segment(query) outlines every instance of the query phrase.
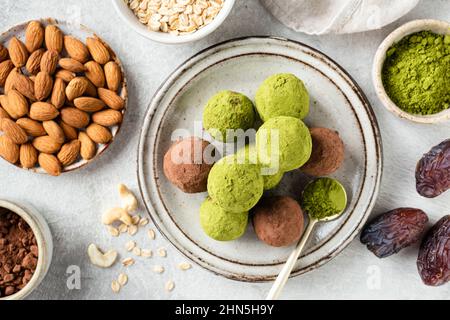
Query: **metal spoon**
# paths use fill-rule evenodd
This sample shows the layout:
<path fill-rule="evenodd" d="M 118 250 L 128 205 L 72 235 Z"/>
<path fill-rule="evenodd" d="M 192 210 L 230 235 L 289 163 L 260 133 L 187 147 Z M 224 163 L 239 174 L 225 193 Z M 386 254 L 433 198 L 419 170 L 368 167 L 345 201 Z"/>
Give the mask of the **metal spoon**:
<path fill-rule="evenodd" d="M 327 222 L 339 218 L 345 210 L 346 205 L 342 211 L 334 215 L 322 218 L 320 220 L 313 217 L 309 216 L 309 223 L 301 239 L 294 250 L 289 257 L 286 262 L 283 268 L 276 279 L 266 299 L 267 300 L 274 300 L 278 299 L 297 261 L 315 226 L 319 222 Z M 337 180 L 333 179 L 339 186 L 340 186 L 345 197 L 345 204 L 347 204 L 347 195 L 344 187 Z M 306 186 L 305 190 L 309 187 L 314 183 L 321 179 L 330 179 L 332 178 L 321 178 L 311 182 Z"/>

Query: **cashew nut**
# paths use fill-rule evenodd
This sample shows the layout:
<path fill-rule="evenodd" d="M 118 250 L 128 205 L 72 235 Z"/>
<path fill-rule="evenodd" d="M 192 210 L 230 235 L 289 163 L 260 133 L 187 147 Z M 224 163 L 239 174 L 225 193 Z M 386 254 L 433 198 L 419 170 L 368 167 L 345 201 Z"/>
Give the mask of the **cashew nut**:
<path fill-rule="evenodd" d="M 117 207 L 111 209 L 107 211 L 103 214 L 102 219 L 103 224 L 108 225 L 110 225 L 117 221 L 121 221 L 123 223 L 127 225 L 132 225 L 132 218 L 125 209 Z"/>
<path fill-rule="evenodd" d="M 119 193 L 121 198 L 122 208 L 123 208 L 128 212 L 133 212 L 137 210 L 138 206 L 138 202 L 135 196 L 124 184 L 120 184 L 119 187 Z"/>
<path fill-rule="evenodd" d="M 102 268 L 108 268 L 112 266 L 116 260 L 118 255 L 116 251 L 115 250 L 111 250 L 105 253 L 103 253 L 99 250 L 95 244 L 90 244 L 88 248 L 88 255 L 92 264 Z"/>

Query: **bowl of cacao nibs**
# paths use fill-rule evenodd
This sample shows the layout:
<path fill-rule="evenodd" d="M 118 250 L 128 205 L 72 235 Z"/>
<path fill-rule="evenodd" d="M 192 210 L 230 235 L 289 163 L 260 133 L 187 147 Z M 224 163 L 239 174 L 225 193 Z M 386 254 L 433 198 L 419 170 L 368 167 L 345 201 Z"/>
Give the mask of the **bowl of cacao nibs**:
<path fill-rule="evenodd" d="M 0 200 L 0 300 L 20 300 L 25 298 L 38 286 L 45 276 L 50 266 L 53 249 L 53 244 L 50 230 L 44 219 L 38 212 L 31 208 L 26 208 L 15 204 L 8 201 Z"/>
<path fill-rule="evenodd" d="M 77 169 L 91 162 L 106 150 L 120 130 L 127 104 L 127 86 L 121 62 L 107 43 L 86 27 L 48 18 L 28 22 L 15 26 L 0 36 L 0 156 L 7 161 L 21 168 L 54 176 Z"/>

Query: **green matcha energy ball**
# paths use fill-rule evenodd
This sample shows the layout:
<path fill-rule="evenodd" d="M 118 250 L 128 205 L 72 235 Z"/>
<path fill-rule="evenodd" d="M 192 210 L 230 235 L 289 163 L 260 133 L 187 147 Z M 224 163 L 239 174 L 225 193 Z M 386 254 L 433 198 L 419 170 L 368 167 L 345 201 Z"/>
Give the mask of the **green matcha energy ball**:
<path fill-rule="evenodd" d="M 253 127 L 256 115 L 252 101 L 242 94 L 230 91 L 221 91 L 211 98 L 208 102 L 204 110 L 203 117 L 203 126 L 215 139 L 220 141 L 229 142 L 234 140 L 234 135 L 228 136 L 227 131 L 228 130 L 234 131 L 240 129 L 247 130 Z"/>
<path fill-rule="evenodd" d="M 208 177 L 207 188 L 210 196 L 220 207 L 229 212 L 244 212 L 248 211 L 255 206 L 262 196 L 264 188 L 264 180 L 260 173 L 260 166 L 256 164 L 252 164 L 247 162 L 241 163 L 236 160 L 236 155 L 232 155 L 221 159 L 212 168 Z"/>
<path fill-rule="evenodd" d="M 305 164 L 310 158 L 312 150 L 312 140 L 310 132 L 307 126 L 299 119 L 285 116 L 281 116 L 270 119 L 261 126 L 256 135 L 256 146 L 258 153 L 258 159 L 262 164 L 271 168 L 275 168 L 279 171 L 286 172 L 294 170 Z"/>
<path fill-rule="evenodd" d="M 309 114 L 309 94 L 303 82 L 293 74 L 276 74 L 266 79 L 259 88 L 256 94 L 256 108 L 261 118 L 265 122 L 272 118 L 280 116 L 288 116 L 300 119 L 304 119 Z"/>
<path fill-rule="evenodd" d="M 284 172 L 279 171 L 278 173 L 271 175 L 263 175 L 264 183 L 264 190 L 270 190 L 276 188 L 280 183 L 284 175 Z"/>
<path fill-rule="evenodd" d="M 217 241 L 231 241 L 240 238 L 245 232 L 248 224 L 249 212 L 242 212 L 234 213 L 225 211 L 216 203 L 211 198 L 207 198 L 200 207 L 200 219 L 201 227 L 208 236 Z"/>

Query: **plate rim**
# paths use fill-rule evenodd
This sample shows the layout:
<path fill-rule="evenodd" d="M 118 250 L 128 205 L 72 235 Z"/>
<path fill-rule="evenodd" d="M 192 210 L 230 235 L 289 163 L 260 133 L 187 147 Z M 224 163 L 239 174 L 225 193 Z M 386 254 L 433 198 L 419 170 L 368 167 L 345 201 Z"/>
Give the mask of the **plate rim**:
<path fill-rule="evenodd" d="M 140 195 L 143 200 L 144 206 L 153 223 L 163 237 L 168 241 L 183 255 L 204 269 L 215 274 L 232 280 L 244 282 L 251 282 L 255 283 L 272 281 L 274 277 L 268 276 L 252 277 L 248 277 L 243 274 L 232 274 L 225 272 L 221 273 L 213 268 L 208 267 L 209 263 L 200 259 L 195 259 L 192 252 L 176 241 L 172 241 L 168 235 L 163 231 L 153 213 L 156 209 L 150 204 L 146 204 L 143 188 L 144 181 L 141 178 L 141 169 L 143 165 L 143 152 L 145 137 L 146 122 L 151 122 L 155 114 L 157 109 L 154 105 L 158 97 L 164 95 L 167 90 L 163 91 L 163 89 L 176 74 L 184 71 L 189 64 L 196 63 L 195 59 L 207 52 L 212 50 L 211 55 L 215 53 L 214 49 L 236 42 L 256 40 L 274 40 L 293 44 L 304 47 L 314 52 L 328 60 L 332 64 L 332 68 L 341 72 L 344 76 L 348 77 L 349 84 L 360 99 L 363 104 L 371 125 L 375 144 L 375 152 L 377 159 L 376 172 L 376 176 L 374 180 L 374 189 L 370 197 L 365 215 L 362 218 L 351 233 L 330 253 L 312 264 L 308 267 L 292 273 L 289 277 L 294 277 L 311 271 L 320 267 L 334 258 L 340 253 L 352 242 L 363 227 L 369 217 L 378 197 L 381 182 L 383 173 L 384 163 L 382 139 L 381 134 L 376 116 L 372 106 L 365 93 L 353 77 L 339 64 L 333 59 L 326 54 L 302 42 L 278 36 L 246 36 L 244 37 L 232 38 L 207 47 L 194 54 L 177 66 L 162 82 L 156 90 L 151 99 L 145 112 L 141 129 L 140 129 L 136 160 L 137 164 L 136 171 Z"/>

